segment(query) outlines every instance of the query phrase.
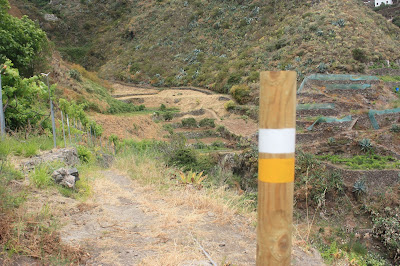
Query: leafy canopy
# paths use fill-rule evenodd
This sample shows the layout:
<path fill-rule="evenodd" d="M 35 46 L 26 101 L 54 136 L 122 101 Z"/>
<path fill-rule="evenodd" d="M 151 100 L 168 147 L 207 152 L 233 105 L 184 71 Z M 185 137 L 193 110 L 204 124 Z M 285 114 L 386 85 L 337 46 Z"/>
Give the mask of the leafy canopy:
<path fill-rule="evenodd" d="M 28 75 L 33 73 L 33 65 L 35 61 L 39 60 L 39 54 L 47 45 L 46 33 L 36 26 L 34 22 L 25 16 L 21 20 L 8 14 L 9 4 L 7 0 L 0 0 L 0 63 L 5 62 L 7 58 L 13 62 L 15 67 L 19 69 L 21 73 Z"/>
<path fill-rule="evenodd" d="M 6 60 L 5 65 L 7 66 L 2 75 L 2 83 L 3 103 L 5 111 L 5 118 L 7 127 L 11 129 L 16 129 L 25 128 L 28 124 L 32 126 L 44 121 L 48 120 L 48 112 L 44 111 L 48 108 L 47 104 L 49 99 L 48 89 L 45 83 L 43 83 L 37 75 L 30 78 L 24 78 L 20 76 L 18 69 L 14 68 L 10 60 Z M 45 125 L 46 129 L 49 126 Z"/>

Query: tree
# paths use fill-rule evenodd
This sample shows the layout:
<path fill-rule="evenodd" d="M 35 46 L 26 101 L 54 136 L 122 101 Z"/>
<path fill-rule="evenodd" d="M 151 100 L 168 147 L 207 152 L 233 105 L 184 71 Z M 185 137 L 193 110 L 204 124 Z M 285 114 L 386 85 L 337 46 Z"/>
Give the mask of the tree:
<path fill-rule="evenodd" d="M 7 67 L 2 75 L 3 106 L 5 114 L 6 126 L 12 130 L 25 128 L 28 126 L 34 126 L 41 122 L 42 122 L 49 118 L 49 112 L 43 111 L 48 109 L 48 104 L 49 96 L 48 89 L 45 83 L 43 83 L 37 75 L 30 78 L 22 78 L 19 73 L 18 69 L 14 68 L 10 60 L 6 60 L 5 64 Z M 44 126 L 45 129 L 48 126 Z"/>
<path fill-rule="evenodd" d="M 25 76 L 29 76 L 33 75 L 33 64 L 40 59 L 39 56 L 40 52 L 47 48 L 47 40 L 45 32 L 36 26 L 34 22 L 25 16 L 21 20 L 8 14 L 9 5 L 7 0 L 0 0 L 0 63 L 6 61 L 6 59 L 10 59 L 16 68 Z"/>

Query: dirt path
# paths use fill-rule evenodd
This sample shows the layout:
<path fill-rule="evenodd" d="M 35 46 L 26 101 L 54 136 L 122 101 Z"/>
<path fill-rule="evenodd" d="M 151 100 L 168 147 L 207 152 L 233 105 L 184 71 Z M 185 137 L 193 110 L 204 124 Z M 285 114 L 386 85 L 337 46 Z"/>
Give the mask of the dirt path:
<path fill-rule="evenodd" d="M 214 207 L 209 212 L 203 201 L 198 201 L 192 196 L 197 192 L 193 189 L 172 190 L 161 193 L 149 187 L 143 187 L 115 170 L 103 171 L 104 178 L 97 178 L 93 185 L 93 197 L 86 203 L 76 205 L 68 215 L 67 222 L 61 233 L 63 240 L 73 245 L 79 245 L 85 247 L 91 255 L 88 265 L 211 265 L 199 247 L 199 242 L 219 266 L 229 262 L 235 265 L 255 265 L 255 231 L 245 218 L 234 215 L 228 215 Z M 322 265 L 319 259 L 311 259 L 296 247 L 294 254 L 296 265 Z"/>

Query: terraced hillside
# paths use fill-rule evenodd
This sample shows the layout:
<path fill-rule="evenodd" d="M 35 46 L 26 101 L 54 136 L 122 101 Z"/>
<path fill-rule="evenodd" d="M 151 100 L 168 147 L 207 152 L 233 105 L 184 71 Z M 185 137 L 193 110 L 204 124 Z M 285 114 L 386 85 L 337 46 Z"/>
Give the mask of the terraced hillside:
<path fill-rule="evenodd" d="M 395 210 L 398 206 L 400 166 L 400 108 L 399 96 L 394 89 L 400 83 L 386 83 L 375 76 L 357 75 L 311 75 L 301 85 L 298 92 L 297 121 L 297 164 L 295 202 L 299 221 L 303 221 L 306 206 L 315 204 L 316 210 L 321 209 L 316 228 L 322 224 L 323 230 L 346 230 L 358 236 L 358 244 L 379 249 L 388 246 L 387 254 L 396 254 L 392 246 L 384 241 L 385 236 L 377 232 L 388 232 L 389 226 L 384 229 L 376 224 L 379 219 L 391 219 L 389 214 L 384 211 L 388 208 Z M 149 87 L 136 87 L 120 84 L 114 84 L 114 96 L 121 100 L 138 104 L 144 104 L 150 109 L 154 109 L 154 113 L 145 115 L 150 122 L 146 128 L 157 127 L 160 131 L 155 135 L 157 139 L 168 139 L 172 134 L 181 133 L 188 139 L 187 144 L 202 152 L 218 154 L 220 162 L 227 168 L 242 169 L 238 190 L 253 191 L 257 161 L 252 160 L 251 149 L 257 142 L 257 107 L 249 105 L 236 105 L 228 111 L 224 108 L 231 98 L 225 95 L 215 94 L 211 91 L 195 88 L 158 89 Z M 331 243 L 336 236 L 332 232 L 321 235 L 317 230 L 314 237 L 321 238 L 322 243 Z M 172 119 L 165 120 L 160 108 L 161 104 L 174 111 Z M 216 127 L 199 127 L 201 119 L 213 119 Z M 230 162 L 232 154 L 241 159 Z M 208 146 L 220 149 L 204 149 Z M 103 123 L 107 133 L 107 122 Z M 391 201 L 386 201 L 385 197 L 390 197 Z M 378 239 L 387 244 L 379 244 Z"/>
<path fill-rule="evenodd" d="M 136 83 L 145 83 L 157 86 L 176 86 L 189 85 L 207 87 L 215 91 L 226 92 L 235 84 L 258 82 L 258 71 L 278 69 L 297 70 L 301 81 L 308 73 L 319 72 L 331 72 L 352 73 L 368 71 L 369 67 L 387 60 L 395 65 L 398 58 L 400 29 L 357 0 L 285 1 L 207 1 L 203 0 L 177 1 L 134 1 L 124 0 L 102 1 L 42 1 L 38 0 L 27 2 L 13 0 L 25 11 L 38 20 L 62 53 L 65 59 L 83 64 L 87 68 L 98 69 L 102 77 Z M 57 16 L 52 18 L 44 14 L 50 14 Z"/>

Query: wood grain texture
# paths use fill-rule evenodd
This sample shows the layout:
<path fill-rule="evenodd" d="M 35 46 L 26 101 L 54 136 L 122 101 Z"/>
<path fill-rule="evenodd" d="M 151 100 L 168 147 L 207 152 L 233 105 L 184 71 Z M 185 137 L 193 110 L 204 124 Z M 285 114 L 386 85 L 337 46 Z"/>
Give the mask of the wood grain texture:
<path fill-rule="evenodd" d="M 293 197 L 293 192 L 294 186 L 293 182 L 285 183 L 270 183 L 258 181 L 258 216 L 257 239 L 257 265 L 260 266 L 291 265 L 292 240 Z M 260 76 L 260 128 L 267 129 L 295 128 L 296 116 L 296 72 L 292 71 L 282 72 L 262 72 Z M 284 154 L 277 154 L 259 153 L 260 159 L 278 158 L 285 159 L 290 158 L 294 158 L 294 153 Z"/>
<path fill-rule="evenodd" d="M 281 71 L 275 72 L 267 71 L 265 72 L 261 72 L 260 77 L 260 105 L 259 118 L 260 128 L 271 129 L 291 128 L 295 128 L 296 116 L 296 71 Z"/>
<path fill-rule="evenodd" d="M 259 208 L 258 213 L 257 242 L 257 266 L 272 266 L 291 265 L 292 239 L 293 200 L 293 190 L 294 186 L 293 182 L 281 184 L 267 183 L 259 181 L 258 184 L 259 193 L 258 198 L 258 204 Z"/>

